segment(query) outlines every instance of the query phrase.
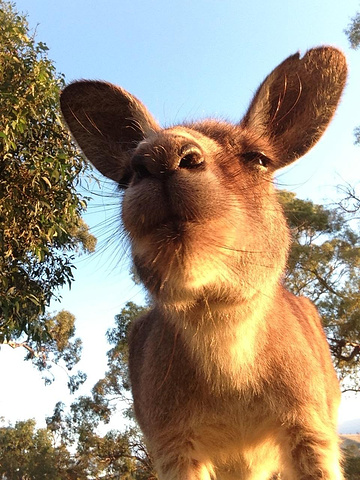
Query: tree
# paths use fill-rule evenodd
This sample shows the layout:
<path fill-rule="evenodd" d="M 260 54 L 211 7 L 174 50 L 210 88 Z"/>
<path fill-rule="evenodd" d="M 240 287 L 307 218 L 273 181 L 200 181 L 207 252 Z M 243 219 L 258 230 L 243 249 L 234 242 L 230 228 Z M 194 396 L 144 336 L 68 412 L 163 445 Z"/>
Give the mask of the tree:
<path fill-rule="evenodd" d="M 360 46 L 360 12 L 357 12 L 350 22 L 348 26 L 345 30 L 345 33 L 348 37 L 350 44 L 351 48 L 357 50 Z M 360 127 L 356 127 L 354 132 L 356 140 L 355 141 L 356 144 L 360 144 Z"/>
<path fill-rule="evenodd" d="M 348 26 L 345 30 L 345 32 L 348 37 L 350 44 L 353 49 L 355 49 L 359 48 L 360 44 L 360 12 L 357 12 L 353 18 L 351 20 Z"/>
<path fill-rule="evenodd" d="M 72 339 L 75 335 L 75 317 L 70 312 L 62 310 L 54 315 L 46 315 L 41 317 L 41 322 L 43 322 L 43 326 L 49 333 L 49 339 L 39 346 L 38 342 L 30 340 L 19 343 L 15 342 L 10 342 L 10 346 L 23 346 L 27 351 L 26 360 L 32 360 L 32 363 L 42 372 L 46 384 L 50 384 L 56 378 L 52 371 L 53 365 L 64 367 L 67 372 L 72 371 L 75 365 L 80 361 L 82 348 L 82 342 L 80 338 Z M 84 372 L 78 371 L 72 375 L 68 374 L 68 387 L 71 393 L 74 393 L 85 381 L 87 377 Z"/>
<path fill-rule="evenodd" d="M 54 340 L 55 326 L 61 324 L 59 315 L 51 319 L 45 312 L 51 299 L 58 298 L 58 288 L 73 281 L 74 255 L 82 251 L 88 252 L 94 250 L 95 241 L 81 217 L 86 207 L 86 198 L 79 194 L 79 183 L 82 175 L 88 175 L 87 168 L 61 123 L 58 100 L 60 90 L 64 85 L 64 78 L 56 72 L 52 62 L 48 59 L 46 45 L 36 41 L 29 31 L 26 17 L 18 14 L 11 3 L 0 0 L 0 234 L 0 343 L 26 344 L 29 351 L 37 352 L 44 359 L 46 342 L 50 342 L 50 350 L 59 345 L 59 331 L 57 331 L 58 339 Z M 69 340 L 63 337 L 62 342 Z"/>
<path fill-rule="evenodd" d="M 297 295 L 305 295 L 315 303 L 321 316 L 333 358 L 342 383 L 343 391 L 360 389 L 359 377 L 360 355 L 360 235 L 352 228 L 352 224 L 339 207 L 327 208 L 309 201 L 299 199 L 291 192 L 281 191 L 279 196 L 292 231 L 292 244 L 285 281 L 286 286 Z"/>
<path fill-rule="evenodd" d="M 115 326 L 107 331 L 106 335 L 108 342 L 113 347 L 107 352 L 108 364 L 108 369 L 104 378 L 98 381 L 93 388 L 93 395 L 95 399 L 98 397 L 109 399 L 109 406 L 114 402 L 122 401 L 124 403 L 129 403 L 129 398 L 130 384 L 128 366 L 128 349 L 127 336 L 130 328 L 134 320 L 147 311 L 149 307 L 139 306 L 132 302 L 128 302 L 118 315 L 115 316 Z"/>
<path fill-rule="evenodd" d="M 58 443 L 66 445 L 76 445 L 76 452 L 73 459 L 91 477 L 117 478 L 133 480 L 149 480 L 157 478 L 141 433 L 134 419 L 128 374 L 128 354 L 127 333 L 132 323 L 138 316 L 146 311 L 148 307 L 141 307 L 129 302 L 115 318 L 116 326 L 107 332 L 107 338 L 112 347 L 107 353 L 108 359 L 108 369 L 104 378 L 99 380 L 93 388 L 91 396 L 81 396 L 74 401 L 68 412 L 63 403 L 57 403 L 52 416 L 47 418 L 47 426 L 57 437 Z M 124 431 L 111 430 L 103 436 L 99 435 L 96 430 L 101 425 L 106 425 L 115 414 L 122 415 L 127 425 Z"/>
<path fill-rule="evenodd" d="M 71 444 L 74 452 L 68 460 L 67 471 L 77 472 L 78 478 L 96 478 L 142 480 L 149 480 L 157 478 L 153 470 L 152 464 L 147 452 L 141 433 L 136 425 L 128 426 L 125 431 L 111 430 L 104 435 L 97 434 L 97 428 L 100 422 L 107 422 L 106 416 L 102 417 L 101 400 L 98 404 L 90 397 L 81 397 L 72 404 L 69 412 L 66 412 L 65 407 L 61 402 L 56 405 L 53 415 L 47 418 L 47 426 L 64 450 L 68 451 Z M 84 477 L 79 477 L 79 472 L 83 473 Z"/>
<path fill-rule="evenodd" d="M 35 480 L 41 480 L 51 478 L 55 480 L 64 478 L 60 476 L 61 466 L 65 461 L 65 457 L 61 459 L 52 444 L 52 440 L 50 432 L 45 429 L 35 429 L 35 420 L 28 420 L 15 423 L 15 427 L 9 426 L 0 428 L 0 472 L 1 478 L 5 477 L 10 480 L 21 480 L 27 478 Z"/>

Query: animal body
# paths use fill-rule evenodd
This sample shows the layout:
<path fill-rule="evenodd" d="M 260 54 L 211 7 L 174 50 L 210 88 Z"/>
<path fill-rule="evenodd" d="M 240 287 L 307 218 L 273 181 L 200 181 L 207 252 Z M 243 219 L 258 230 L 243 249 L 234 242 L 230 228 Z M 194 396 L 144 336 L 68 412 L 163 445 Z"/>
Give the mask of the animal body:
<path fill-rule="evenodd" d="M 136 415 L 144 434 L 161 480 L 203 480 L 268 479 L 278 471 L 287 480 L 342 479 L 336 430 L 339 387 L 317 311 L 308 299 L 295 297 L 282 286 L 281 280 L 286 264 L 289 246 L 289 233 L 272 181 L 274 172 L 305 154 L 319 139 L 333 116 L 346 80 L 346 63 L 343 54 L 330 46 L 310 49 L 303 57 L 296 54 L 286 59 L 260 85 L 243 119 L 237 124 L 208 120 L 162 129 L 143 105 L 125 90 L 104 82 L 82 81 L 71 84 L 64 90 L 61 99 L 63 115 L 75 139 L 87 157 L 100 172 L 116 182 L 123 191 L 122 220 L 131 245 L 134 264 L 153 301 L 153 309 L 134 324 L 129 340 L 131 381 Z"/>

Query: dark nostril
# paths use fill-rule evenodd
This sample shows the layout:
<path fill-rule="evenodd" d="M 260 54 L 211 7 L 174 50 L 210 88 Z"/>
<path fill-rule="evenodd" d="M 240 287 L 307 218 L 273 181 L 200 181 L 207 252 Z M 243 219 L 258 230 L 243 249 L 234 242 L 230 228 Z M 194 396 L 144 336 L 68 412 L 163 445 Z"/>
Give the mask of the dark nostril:
<path fill-rule="evenodd" d="M 146 165 L 146 160 L 144 156 L 138 155 L 132 158 L 132 167 L 135 174 L 138 179 L 142 179 L 151 176 L 151 174 Z"/>
<path fill-rule="evenodd" d="M 137 178 L 141 179 L 149 177 L 151 175 L 150 173 L 144 165 L 143 165 L 140 164 L 135 167 L 134 166 L 134 171 L 137 177 Z"/>
<path fill-rule="evenodd" d="M 177 170 L 184 169 L 195 169 L 202 166 L 204 163 L 204 159 L 202 151 L 197 146 L 188 144 L 183 146 L 177 155 L 175 152 L 167 153 L 165 149 L 164 150 L 165 155 L 161 158 L 157 158 L 149 154 L 135 154 L 131 161 L 131 165 L 134 176 L 134 180 L 137 181 L 152 177 L 164 179 L 175 173 Z"/>

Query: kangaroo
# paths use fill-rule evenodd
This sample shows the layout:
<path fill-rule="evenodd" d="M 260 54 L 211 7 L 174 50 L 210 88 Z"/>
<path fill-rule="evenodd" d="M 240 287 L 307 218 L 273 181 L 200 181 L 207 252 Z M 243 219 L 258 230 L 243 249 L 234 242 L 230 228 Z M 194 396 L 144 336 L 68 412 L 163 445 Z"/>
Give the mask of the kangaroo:
<path fill-rule="evenodd" d="M 77 81 L 66 87 L 60 97 L 63 116 L 74 138 L 86 157 L 102 174 L 116 182 L 122 192 L 122 221 L 131 245 L 133 262 L 152 299 L 152 309 L 134 323 L 129 340 L 129 365 L 135 412 L 161 480 L 204 480 L 267 479 L 276 473 L 289 480 L 343 479 L 336 427 L 340 393 L 328 346 L 317 311 L 308 299 L 292 295 L 282 286 L 282 276 L 286 265 L 290 239 L 288 228 L 273 183 L 273 173 L 304 155 L 320 138 L 334 114 L 346 81 L 346 61 L 342 53 L 331 47 L 318 47 L 289 57 L 270 73 L 257 90 L 246 114 L 238 124 L 232 124 L 212 119 L 162 129 L 141 102 L 122 88 L 100 81 Z"/>

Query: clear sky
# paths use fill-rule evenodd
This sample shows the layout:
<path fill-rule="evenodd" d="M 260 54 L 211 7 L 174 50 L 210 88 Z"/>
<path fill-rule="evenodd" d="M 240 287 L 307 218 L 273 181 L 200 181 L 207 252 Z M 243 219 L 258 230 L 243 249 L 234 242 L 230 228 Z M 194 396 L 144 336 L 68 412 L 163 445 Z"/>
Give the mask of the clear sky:
<path fill-rule="evenodd" d="M 305 157 L 279 175 L 278 183 L 302 197 L 329 204 L 336 198 L 336 185 L 345 181 L 356 183 L 360 178 L 359 148 L 353 145 L 353 130 L 360 122 L 360 52 L 351 51 L 343 31 L 360 6 L 358 0 L 254 0 L 250 1 L 224 0 L 18 0 L 16 4 L 19 11 L 28 12 L 30 27 L 36 28 L 38 40 L 46 43 L 50 49 L 49 56 L 68 81 L 81 78 L 102 79 L 121 85 L 142 100 L 161 124 L 167 125 L 187 120 L 212 116 L 238 121 L 244 113 L 257 86 L 276 65 L 289 55 L 322 44 L 331 44 L 343 50 L 348 57 L 350 72 L 347 88 L 340 107 L 333 122 L 319 144 Z M 112 325 L 113 318 L 129 299 L 141 303 L 143 296 L 140 288 L 129 281 L 127 257 L 115 232 L 119 210 L 114 195 L 109 198 L 97 197 L 90 206 L 86 220 L 99 238 L 100 249 L 94 256 L 80 258 L 77 264 L 76 280 L 70 292 L 64 291 L 62 305 L 54 304 L 52 308 L 69 310 L 77 316 L 77 332 L 84 342 L 84 353 L 81 368 L 89 374 L 86 390 L 102 375 L 106 366 L 104 331 Z M 0 352 L 1 371 L 0 414 L 10 421 L 34 417 L 40 422 L 50 413 L 57 400 L 70 401 L 66 392 L 66 377 L 58 370 L 55 385 L 44 388 L 39 374 L 21 360 L 23 353 L 4 346 Z M 356 404 L 348 400 L 341 411 L 341 421 L 358 416 Z M 108 182 L 104 188 L 107 193 L 114 192 Z M 109 237 L 111 245 L 105 249 Z"/>

